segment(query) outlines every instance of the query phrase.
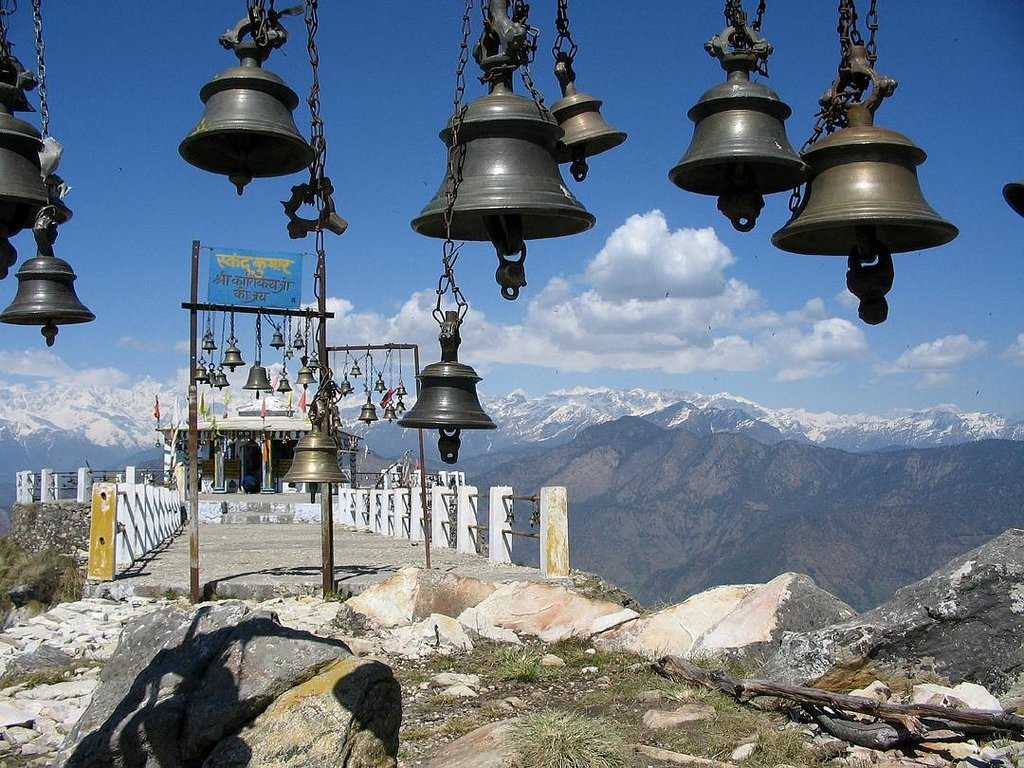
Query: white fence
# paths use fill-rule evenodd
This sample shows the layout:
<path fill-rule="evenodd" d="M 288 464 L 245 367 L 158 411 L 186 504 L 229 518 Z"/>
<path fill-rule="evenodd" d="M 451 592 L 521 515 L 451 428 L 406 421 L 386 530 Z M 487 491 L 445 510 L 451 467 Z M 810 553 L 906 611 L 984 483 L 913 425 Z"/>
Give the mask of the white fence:
<path fill-rule="evenodd" d="M 120 572 L 154 550 L 181 530 L 185 520 L 186 498 L 176 490 L 152 484 L 139 474 L 134 467 L 125 467 L 124 482 L 114 483 L 118 497 L 115 529 L 113 533 L 116 548 L 115 571 Z"/>
<path fill-rule="evenodd" d="M 141 482 L 156 483 L 165 476 L 164 470 L 143 470 L 132 467 L 116 470 L 94 470 L 85 466 L 72 471 L 56 471 L 50 468 L 44 468 L 38 471 L 28 470 L 17 472 L 15 480 L 15 503 L 26 504 L 37 502 L 73 501 L 90 504 L 93 482 L 127 482 L 126 474 L 130 469 Z"/>
<path fill-rule="evenodd" d="M 464 478 L 449 485 L 437 484 L 427 489 L 430 514 L 431 546 L 436 549 L 453 549 L 462 554 L 486 555 L 491 563 L 512 564 L 513 540 L 516 536 L 536 539 L 539 545 L 541 570 L 548 577 L 565 577 L 569 575 L 569 546 L 567 520 L 567 496 L 565 487 L 542 488 L 536 497 L 517 497 L 510 486 L 489 488 L 487 521 L 480 519 L 480 496 L 478 488 L 464 483 Z M 339 488 L 335 508 L 335 521 L 340 524 L 379 535 L 415 542 L 423 541 L 428 518 L 424 513 L 419 484 L 414 484 L 412 488 Z M 536 512 L 531 521 L 531 530 L 514 529 L 513 503 L 517 501 L 533 502 Z"/>

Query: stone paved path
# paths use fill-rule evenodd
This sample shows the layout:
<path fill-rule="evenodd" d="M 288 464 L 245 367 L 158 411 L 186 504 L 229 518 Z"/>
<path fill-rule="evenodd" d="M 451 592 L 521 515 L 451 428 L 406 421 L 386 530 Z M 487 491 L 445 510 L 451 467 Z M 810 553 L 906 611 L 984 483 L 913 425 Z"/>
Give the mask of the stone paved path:
<path fill-rule="evenodd" d="M 261 599 L 272 596 L 314 594 L 320 590 L 320 526 L 309 524 L 248 524 L 244 525 L 205 525 L 200 527 L 200 581 L 209 596 Z M 359 593 L 369 586 L 385 579 L 403 567 L 424 565 L 424 546 L 336 525 L 335 532 L 335 577 L 338 589 Z M 140 562 L 110 585 L 92 588 L 93 593 L 158 597 L 187 594 L 189 571 L 188 535 L 186 531 L 161 550 Z M 436 548 L 431 551 L 434 569 L 495 581 L 539 581 L 544 579 L 539 569 L 523 566 L 493 566 L 484 558 Z"/>

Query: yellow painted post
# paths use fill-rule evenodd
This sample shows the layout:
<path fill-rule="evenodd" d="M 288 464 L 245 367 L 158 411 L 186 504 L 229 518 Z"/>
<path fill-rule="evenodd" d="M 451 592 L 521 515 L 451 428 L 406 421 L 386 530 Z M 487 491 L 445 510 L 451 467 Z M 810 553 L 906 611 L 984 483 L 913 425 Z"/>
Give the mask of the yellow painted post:
<path fill-rule="evenodd" d="M 94 483 L 92 490 L 88 579 L 108 581 L 114 578 L 116 567 L 116 551 L 115 542 L 117 511 L 117 487 L 115 483 Z"/>

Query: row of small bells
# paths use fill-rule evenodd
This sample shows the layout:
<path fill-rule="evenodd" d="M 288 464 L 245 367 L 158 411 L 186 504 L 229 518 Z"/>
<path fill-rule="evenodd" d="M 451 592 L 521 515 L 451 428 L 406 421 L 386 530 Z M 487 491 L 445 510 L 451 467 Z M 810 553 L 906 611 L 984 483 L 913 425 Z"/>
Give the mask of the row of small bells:
<path fill-rule="evenodd" d="M 879 77 L 868 65 L 864 45 L 851 45 L 852 76 L 873 81 L 871 104 L 850 104 L 846 110 L 847 125 L 797 154 L 787 138 L 784 123 L 792 112 L 773 90 L 749 78 L 757 63 L 754 49 L 738 49 L 730 43 L 740 31 L 729 27 L 705 46 L 727 73 L 726 81 L 708 90 L 687 114 L 696 126 L 690 146 L 668 175 L 672 182 L 686 191 L 718 197 L 718 207 L 739 231 L 751 231 L 764 204 L 763 195 L 793 190 L 806 182 L 803 198 L 786 225 L 772 236 L 774 246 L 793 253 L 847 256 L 850 260 L 849 287 L 861 300 L 860 317 L 869 324 L 883 323 L 888 311 L 884 296 L 892 285 L 891 253 L 919 250 L 942 245 L 957 237 L 958 229 L 940 216 L 924 199 L 915 169 L 927 155 L 903 134 L 873 125 L 875 107 L 897 87 L 894 80 Z M 745 35 L 766 57 L 773 49 L 755 30 L 745 26 Z"/>

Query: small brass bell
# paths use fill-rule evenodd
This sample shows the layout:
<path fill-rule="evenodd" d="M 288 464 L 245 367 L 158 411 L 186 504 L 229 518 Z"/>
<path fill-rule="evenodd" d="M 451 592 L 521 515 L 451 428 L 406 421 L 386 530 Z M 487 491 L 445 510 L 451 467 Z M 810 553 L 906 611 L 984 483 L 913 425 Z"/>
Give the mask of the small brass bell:
<path fill-rule="evenodd" d="M 209 374 L 204 364 L 201 362 L 197 364 L 195 372 L 194 379 L 196 383 L 201 383 L 206 384 L 210 383 Z"/>
<path fill-rule="evenodd" d="M 257 362 L 251 366 L 248 377 L 243 389 L 253 391 L 257 393 L 264 392 L 272 392 L 273 388 L 269 379 L 266 368 Z"/>
<path fill-rule="evenodd" d="M 343 397 L 347 396 L 353 392 L 354 388 L 349 380 L 346 375 L 342 382 L 339 386 L 339 392 Z"/>
<path fill-rule="evenodd" d="M 349 375 L 353 378 L 359 378 L 362 374 L 358 361 L 354 361 L 351 369 Z"/>
<path fill-rule="evenodd" d="M 375 384 L 374 388 L 376 392 L 382 394 L 387 391 L 387 386 L 383 378 L 382 374 L 379 374 L 378 378 Z"/>
<path fill-rule="evenodd" d="M 226 375 L 223 370 L 223 368 L 219 366 L 214 374 L 213 386 L 219 389 L 227 388 L 230 385 Z"/>
<path fill-rule="evenodd" d="M 383 418 L 387 420 L 389 423 L 394 422 L 397 417 L 395 406 L 389 402 L 385 407 L 383 413 Z"/>
<path fill-rule="evenodd" d="M 302 437 L 295 446 L 291 467 L 281 481 L 288 484 L 309 483 L 322 483 L 335 484 L 345 482 L 346 479 L 338 463 L 338 445 L 333 437 L 322 432 L 320 421 L 313 421 L 311 430 Z"/>
<path fill-rule="evenodd" d="M 282 371 L 282 374 L 279 380 L 276 390 L 279 394 L 283 394 L 293 391 L 287 375 L 287 371 Z"/>
<path fill-rule="evenodd" d="M 402 396 L 397 397 L 396 410 L 397 414 L 401 414 L 406 411 L 406 407 L 403 400 Z"/>
<path fill-rule="evenodd" d="M 315 377 L 312 370 L 303 362 L 297 373 L 296 383 L 304 388 L 315 382 Z"/>
<path fill-rule="evenodd" d="M 791 114 L 791 109 L 768 86 L 750 81 L 750 74 L 757 66 L 758 54 L 765 59 L 771 52 L 771 45 L 748 27 L 745 33 L 752 38 L 753 50 L 734 50 L 730 43 L 734 30 L 731 26 L 706 44 L 708 52 L 720 61 L 727 74 L 726 81 L 709 89 L 687 113 L 695 125 L 690 147 L 669 174 L 670 181 L 686 191 L 718 197 L 718 207 L 738 231 L 751 231 L 764 205 L 763 195 L 794 189 L 804 181 L 808 167 L 789 143 L 784 122 Z"/>
<path fill-rule="evenodd" d="M 49 201 L 42 177 L 39 154 L 43 147 L 39 132 L 29 123 L 14 117 L 12 113 L 33 111 L 24 92 L 37 86 L 35 76 L 25 70 L 13 54 L 0 58 L 0 279 L 4 278 L 17 259 L 16 251 L 8 239 L 33 223 L 40 208 Z"/>
<path fill-rule="evenodd" d="M 395 391 L 395 395 L 400 398 L 401 398 L 408 394 L 407 390 L 404 384 L 401 380 L 398 386 Z"/>
<path fill-rule="evenodd" d="M 269 343 L 269 346 L 275 349 L 281 349 L 285 347 L 286 343 L 280 331 L 275 330 Z"/>
<path fill-rule="evenodd" d="M 296 350 L 301 350 L 305 348 L 305 342 L 301 331 L 297 331 L 295 337 L 292 342 L 292 348 Z"/>
<path fill-rule="evenodd" d="M 240 195 L 253 177 L 274 177 L 295 173 L 309 166 L 315 156 L 312 149 L 297 129 L 292 114 L 298 103 L 298 96 L 280 77 L 261 66 L 273 49 L 283 45 L 288 34 L 278 22 L 279 14 L 271 11 L 266 24 L 259 29 L 248 16 L 218 39 L 222 46 L 233 51 L 239 60 L 239 65 L 222 72 L 201 88 L 200 97 L 205 106 L 201 119 L 179 146 L 180 155 L 189 163 L 205 171 L 228 176 Z M 261 41 L 242 39 L 248 34 L 254 38 L 259 34 Z"/>
<path fill-rule="evenodd" d="M 496 425 L 482 408 L 475 386 L 481 379 L 471 367 L 458 361 L 458 350 L 461 340 L 459 332 L 460 320 L 457 312 L 448 311 L 440 333 L 441 361 L 426 366 L 417 378 L 420 383 L 420 394 L 414 406 L 398 423 L 402 428 L 439 429 L 439 449 L 443 462 L 450 464 L 456 463 L 461 443 L 461 429 L 495 429 Z"/>
<path fill-rule="evenodd" d="M 39 325 L 47 346 L 52 346 L 60 325 L 87 323 L 95 319 L 94 314 L 80 302 L 73 285 L 76 276 L 69 263 L 53 255 L 53 242 L 56 237 L 58 220 L 66 220 L 71 213 L 61 204 L 43 206 L 39 211 L 33 229 L 37 245 L 37 256 L 23 263 L 17 273 L 18 289 L 12 302 L 0 315 L 0 322 L 18 325 Z"/>
<path fill-rule="evenodd" d="M 564 55 L 556 62 L 555 73 L 561 88 L 562 98 L 552 105 L 551 112 L 565 133 L 556 148 L 556 158 L 559 163 L 571 163 L 570 171 L 577 182 L 585 181 L 588 171 L 587 158 L 600 154 L 621 145 L 627 139 L 627 134 L 612 127 L 599 112 L 602 102 L 589 94 L 577 91 L 571 61 Z"/>
<path fill-rule="evenodd" d="M 1015 182 L 1006 184 L 1003 189 L 1003 194 L 1006 201 L 1016 213 L 1024 217 L 1024 182 Z"/>
<path fill-rule="evenodd" d="M 362 422 L 368 425 L 378 420 L 376 409 L 368 393 L 366 403 L 362 406 L 358 421 Z"/>
<path fill-rule="evenodd" d="M 314 370 L 319 368 L 320 364 L 318 358 L 314 352 L 309 358 L 307 364 L 309 368 Z"/>
<path fill-rule="evenodd" d="M 228 342 L 228 346 L 225 350 L 222 361 L 222 365 L 233 372 L 237 368 L 245 364 L 237 344 L 237 340 L 232 336 Z"/>
<path fill-rule="evenodd" d="M 208 330 L 203 337 L 201 348 L 208 353 L 216 350 L 216 345 L 213 333 Z"/>

